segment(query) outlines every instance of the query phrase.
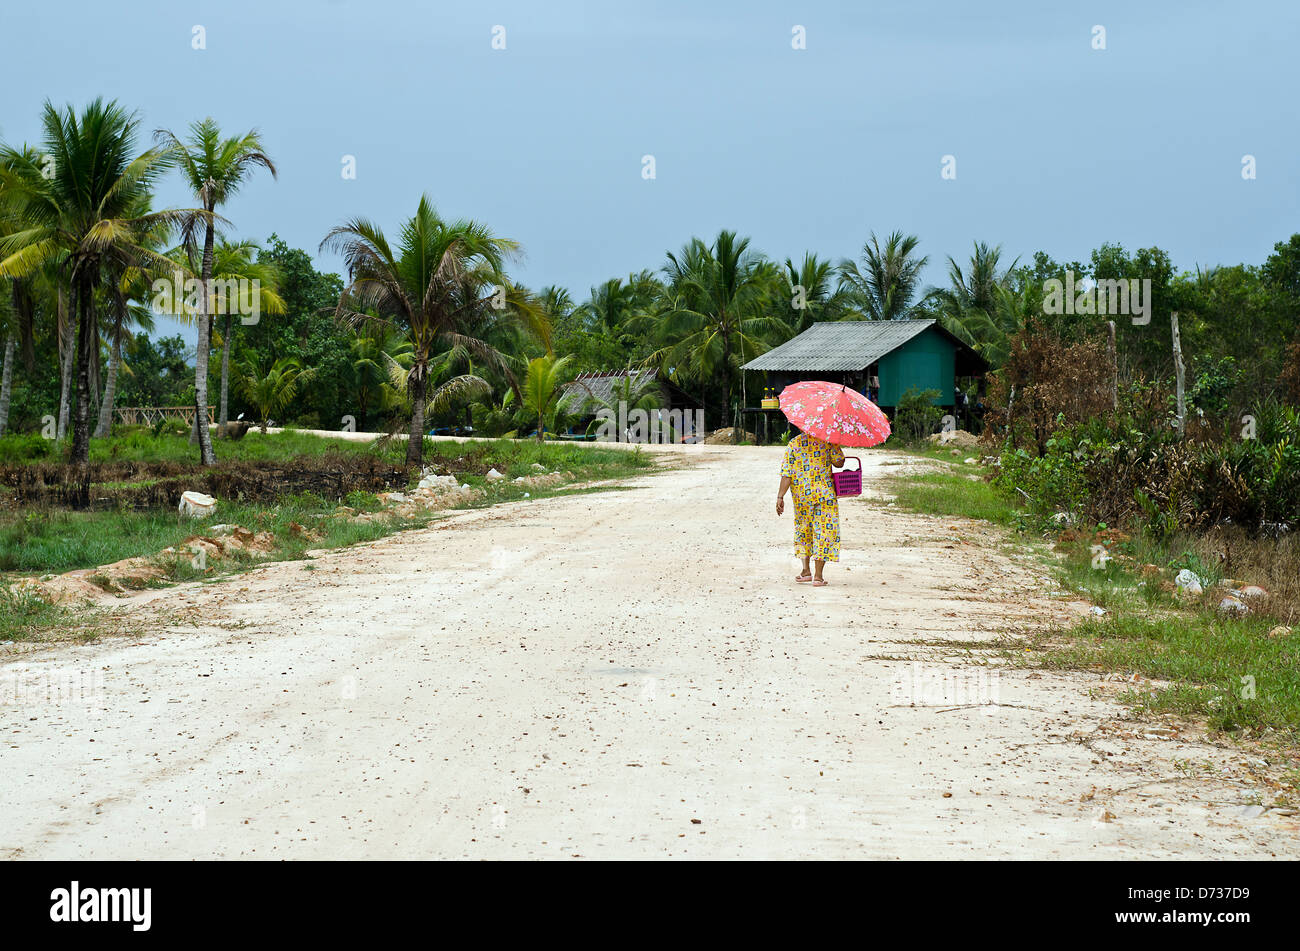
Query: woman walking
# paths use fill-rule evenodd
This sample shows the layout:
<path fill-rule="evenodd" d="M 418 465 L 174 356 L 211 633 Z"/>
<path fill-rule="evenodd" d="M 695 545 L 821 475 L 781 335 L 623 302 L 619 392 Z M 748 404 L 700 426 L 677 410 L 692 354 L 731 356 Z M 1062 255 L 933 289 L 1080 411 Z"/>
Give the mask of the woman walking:
<path fill-rule="evenodd" d="M 840 544 L 838 504 L 832 476 L 832 466 L 844 466 L 844 455 L 841 448 L 801 432 L 790 440 L 783 461 L 776 508 L 778 516 L 783 514 L 785 493 L 791 489 L 794 506 L 794 532 L 795 554 L 802 559 L 802 570 L 795 580 L 802 583 L 811 582 L 813 586 L 826 586 L 823 570 L 826 561 L 838 561 Z M 810 574 L 810 560 L 814 568 Z"/>

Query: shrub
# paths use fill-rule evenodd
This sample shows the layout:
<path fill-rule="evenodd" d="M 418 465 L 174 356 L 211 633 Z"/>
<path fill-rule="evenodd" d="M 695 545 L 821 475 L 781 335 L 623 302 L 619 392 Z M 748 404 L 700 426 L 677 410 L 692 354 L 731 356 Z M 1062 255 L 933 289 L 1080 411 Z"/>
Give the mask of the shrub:
<path fill-rule="evenodd" d="M 56 442 L 45 438 L 38 433 L 13 434 L 0 437 L 0 463 L 16 463 L 53 457 L 56 453 Z"/>
<path fill-rule="evenodd" d="M 899 399 L 891 432 L 906 446 L 920 442 L 935 430 L 943 416 L 943 409 L 932 404 L 941 394 L 937 389 L 919 390 L 912 386 Z"/>
<path fill-rule="evenodd" d="M 1041 454 L 1045 451 L 1048 438 L 1059 427 L 1083 422 L 1091 418 L 1114 411 L 1111 392 L 1112 366 L 1104 344 L 1096 337 L 1068 342 L 1060 335 L 1035 318 L 1012 338 L 1007 362 L 991 381 L 989 402 L 992 407 L 986 418 L 988 432 L 1000 438 L 1009 438 L 1014 445 L 1031 447 Z"/>
<path fill-rule="evenodd" d="M 1254 438 L 1248 438 L 1231 426 L 1199 441 L 1180 438 L 1171 427 L 1142 428 L 1130 417 L 1092 420 L 1070 426 L 1058 417 L 1055 430 L 1046 440 L 1041 454 L 1017 447 L 1008 438 L 1001 453 L 998 483 L 1027 492 L 1037 513 L 1066 510 L 1095 521 L 1118 525 L 1141 520 L 1156 538 L 1166 538 L 1179 531 L 1203 529 L 1226 521 L 1255 532 L 1278 523 L 1300 523 L 1300 413 L 1274 400 L 1253 406 Z"/>

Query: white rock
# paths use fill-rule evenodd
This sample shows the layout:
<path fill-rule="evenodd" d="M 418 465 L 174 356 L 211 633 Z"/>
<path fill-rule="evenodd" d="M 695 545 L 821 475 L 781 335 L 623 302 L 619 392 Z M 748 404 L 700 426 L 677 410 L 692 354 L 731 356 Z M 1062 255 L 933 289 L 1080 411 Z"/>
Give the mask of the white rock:
<path fill-rule="evenodd" d="M 533 463 L 531 467 L 535 470 L 545 472 L 546 470 L 542 464 L 538 463 Z"/>
<path fill-rule="evenodd" d="M 1177 587 L 1187 589 L 1195 588 L 1194 593 L 1200 593 L 1203 588 L 1203 581 L 1195 573 L 1188 569 L 1182 569 L 1175 578 L 1175 583 Z"/>
<path fill-rule="evenodd" d="M 1249 609 L 1246 604 L 1234 597 L 1225 597 L 1219 602 L 1219 611 L 1226 614 L 1236 614 L 1238 615 L 1248 613 Z"/>
<path fill-rule="evenodd" d="M 182 493 L 178 509 L 182 515 L 188 515 L 193 518 L 201 518 L 209 516 L 215 511 L 217 499 L 195 491 L 187 491 Z"/>
<path fill-rule="evenodd" d="M 1240 591 L 1240 596 L 1249 599 L 1254 599 L 1266 597 L 1269 593 L 1260 586 L 1254 585 L 1248 585 Z"/>
<path fill-rule="evenodd" d="M 1108 613 L 1106 609 L 1102 607 L 1098 606 L 1092 606 L 1089 612 L 1095 616 L 1103 616 Z"/>
<path fill-rule="evenodd" d="M 494 468 L 491 468 L 484 478 L 490 481 L 496 481 L 504 478 L 503 474 L 499 472 Z"/>
<path fill-rule="evenodd" d="M 418 486 L 420 489 L 429 488 L 437 489 L 440 488 L 455 488 L 457 484 L 457 480 L 454 476 L 450 475 L 443 476 L 430 474 L 422 478 Z"/>
<path fill-rule="evenodd" d="M 972 465 L 974 464 L 978 464 L 978 460 L 973 457 L 967 457 L 963 463 Z"/>

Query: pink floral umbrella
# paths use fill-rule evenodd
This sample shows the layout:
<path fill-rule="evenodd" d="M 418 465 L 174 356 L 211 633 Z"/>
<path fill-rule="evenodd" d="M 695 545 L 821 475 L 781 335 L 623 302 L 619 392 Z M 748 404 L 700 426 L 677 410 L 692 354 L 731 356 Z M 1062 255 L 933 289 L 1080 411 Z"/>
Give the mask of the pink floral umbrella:
<path fill-rule="evenodd" d="M 826 442 L 843 446 L 868 447 L 883 443 L 892 432 L 887 416 L 866 397 L 844 385 L 820 381 L 804 381 L 787 386 L 779 395 L 779 405 L 787 419 L 802 431 Z"/>

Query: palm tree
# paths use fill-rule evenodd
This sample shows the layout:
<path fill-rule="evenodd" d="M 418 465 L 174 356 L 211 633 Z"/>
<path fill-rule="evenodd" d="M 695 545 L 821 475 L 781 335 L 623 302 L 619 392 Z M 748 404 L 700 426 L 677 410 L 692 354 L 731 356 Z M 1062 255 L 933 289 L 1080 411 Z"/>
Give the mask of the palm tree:
<path fill-rule="evenodd" d="M 522 409 L 537 422 L 536 438 L 541 442 L 546 431 L 554 432 L 558 429 L 557 418 L 561 412 L 560 402 L 564 392 L 565 372 L 572 359 L 568 356 L 557 358 L 552 353 L 529 360 L 521 394 Z"/>
<path fill-rule="evenodd" d="M 259 412 L 261 432 L 267 433 L 269 417 L 277 415 L 291 404 L 296 396 L 299 385 L 310 381 L 316 371 L 304 369 L 298 359 L 293 357 L 281 357 L 268 367 L 250 354 L 238 367 L 237 385 L 245 398 Z"/>
<path fill-rule="evenodd" d="M 277 175 L 275 165 L 265 152 L 260 135 L 255 128 L 242 136 L 223 137 L 216 121 L 209 117 L 191 124 L 189 138 L 184 142 L 169 130 L 158 130 L 155 135 L 174 155 L 188 186 L 197 197 L 207 215 L 203 220 L 203 247 L 199 278 L 202 286 L 195 371 L 196 427 L 202 465 L 213 465 L 215 461 L 208 422 L 209 416 L 208 377 L 212 309 L 210 297 L 215 261 L 216 208 L 230 199 L 257 168 L 266 168 L 274 179 Z M 194 235 L 192 227 L 186 229 L 185 245 L 193 263 Z"/>
<path fill-rule="evenodd" d="M 397 328 L 378 326 L 362 331 L 353 331 L 349 340 L 349 347 L 352 357 L 353 384 L 358 400 L 358 426 L 365 431 L 372 410 L 385 411 L 403 405 L 403 393 L 395 391 L 391 381 L 391 366 L 395 363 L 400 367 L 408 367 L 410 362 L 410 344 Z"/>
<path fill-rule="evenodd" d="M 949 288 L 930 290 L 927 300 L 936 310 L 940 324 L 960 339 L 980 350 L 991 363 L 998 365 L 1007 358 L 1009 338 L 1022 326 L 1029 306 L 1030 282 L 1024 282 L 1019 292 L 1009 291 L 1010 280 L 1018 259 L 1005 269 L 1000 268 L 1001 247 L 976 241 L 968 270 L 964 271 L 952 258 L 948 257 Z"/>
<path fill-rule="evenodd" d="M 411 422 L 406 464 L 419 465 L 422 461 L 424 421 L 432 358 L 455 347 L 504 376 L 513 389 L 518 386 L 503 354 L 486 340 L 502 322 L 520 322 L 549 346 L 549 324 L 535 303 L 510 283 L 504 273 L 504 262 L 519 251 L 517 242 L 495 236 L 485 225 L 469 220 L 448 221 L 439 216 L 428 196 L 421 196 L 415 215 L 402 225 L 398 247 L 392 247 L 382 229 L 365 218 L 354 218 L 328 232 L 320 249 L 340 251 L 346 263 L 350 282 L 338 302 L 336 317 L 355 325 L 386 323 L 400 327 L 411 342 L 411 364 L 406 377 L 411 397 Z"/>
<path fill-rule="evenodd" d="M 16 324 L 17 318 L 15 309 L 5 305 L 5 298 L 0 295 L 0 328 L 4 328 L 3 369 L 0 373 L 0 438 L 4 435 L 7 428 L 10 407 L 13 370 L 17 340 Z"/>
<path fill-rule="evenodd" d="M 631 285 L 627 285 L 619 278 L 611 278 L 600 285 L 591 288 L 590 297 L 579 309 L 589 322 L 593 329 L 601 331 L 610 336 L 614 336 L 619 332 L 626 320 L 635 314 L 635 290 Z"/>
<path fill-rule="evenodd" d="M 976 242 L 968 270 L 965 274 L 953 258 L 948 257 L 949 288 L 932 290 L 931 294 L 945 313 L 959 318 L 963 312 L 973 309 L 990 312 L 996 304 L 995 288 L 1005 285 L 1018 260 L 1014 261 L 1009 268 L 1000 270 L 1001 246 L 991 247 L 984 242 Z"/>
<path fill-rule="evenodd" d="M 132 339 L 131 327 L 133 323 L 146 332 L 153 331 L 153 316 L 150 310 L 139 302 L 147 299 L 140 268 L 131 268 L 113 285 L 108 287 L 110 354 L 106 380 L 94 437 L 103 438 L 110 435 L 119 372 L 121 368 L 123 342 Z"/>
<path fill-rule="evenodd" d="M 719 380 L 724 418 L 730 416 L 734 374 L 741 363 L 766 350 L 771 340 L 788 338 L 789 329 L 783 320 L 767 313 L 774 268 L 749 248 L 750 241 L 724 229 L 711 246 L 693 238 L 677 255 L 670 253 L 664 271 L 667 278 L 666 302 L 659 317 L 658 335 L 662 345 L 645 363 L 682 369 L 682 375 L 707 382 Z"/>
<path fill-rule="evenodd" d="M 77 325 L 76 378 L 77 407 L 71 461 L 78 466 L 89 462 L 90 365 L 98 350 L 98 323 L 94 314 L 96 290 L 108 274 L 157 262 L 158 255 L 141 242 L 155 228 L 194 219 L 194 213 L 176 210 L 137 214 L 141 200 L 171 159 L 166 149 L 156 148 L 135 155 L 138 120 L 115 103 L 96 99 L 78 115 L 69 105 L 61 114 L 47 100 L 43 114 L 43 154 L 51 159 L 49 166 L 28 160 L 22 154 L 9 149 L 0 164 L 3 188 L 17 199 L 22 227 L 0 242 L 0 276 L 26 277 L 53 263 L 63 284 L 70 290 Z"/>
<path fill-rule="evenodd" d="M 16 279 L 10 279 L 9 294 L 0 294 L 0 325 L 4 334 L 4 346 L 3 369 L 0 373 L 0 436 L 4 435 L 7 428 L 10 408 L 15 354 L 20 328 L 24 290 L 23 283 Z M 7 211 L 6 204 L 0 195 L 0 236 L 9 234 L 19 226 L 18 218 Z"/>
<path fill-rule="evenodd" d="M 814 253 L 806 253 L 800 266 L 787 258 L 784 269 L 785 286 L 773 294 L 786 304 L 781 310 L 793 336 L 801 333 L 816 322 L 841 320 L 850 315 L 852 301 L 847 287 L 840 279 L 830 262 L 820 259 Z"/>
<path fill-rule="evenodd" d="M 862 267 L 847 258 L 840 263 L 840 273 L 849 290 L 849 295 L 868 320 L 906 319 L 920 285 L 920 273 L 928 261 L 928 257 L 914 257 L 920 239 L 914 235 L 905 236 L 897 230 L 888 236 L 882 249 L 874 231 L 864 244 L 861 255 Z"/>
<path fill-rule="evenodd" d="M 939 319 L 942 325 L 960 339 L 977 350 L 995 371 L 1007 361 L 1011 351 L 1011 339 L 1022 330 L 1030 316 L 1036 312 L 1041 314 L 1041 294 L 1035 295 L 1032 282 L 1025 282 L 1017 289 L 1000 285 L 993 289 L 993 307 L 988 311 L 978 308 L 970 308 L 955 317 L 942 312 Z"/>
<path fill-rule="evenodd" d="M 94 437 L 103 438 L 110 435 L 119 372 L 122 365 L 122 343 L 131 339 L 131 325 L 135 325 L 148 332 L 154 329 L 153 314 L 143 302 L 150 301 L 151 279 L 158 275 L 157 267 L 131 266 L 106 271 L 107 280 L 102 293 L 108 318 L 105 323 L 109 338 L 109 364 Z M 149 232 L 141 235 L 141 244 L 157 255 L 164 246 L 172 227 L 165 219 Z M 140 197 L 135 213 L 137 217 L 150 213 L 150 197 L 145 195 Z"/>
<path fill-rule="evenodd" d="M 260 312 L 276 315 L 287 313 L 287 305 L 279 293 L 280 271 L 275 265 L 258 261 L 254 256 L 259 246 L 253 241 L 228 242 L 222 240 L 215 249 L 212 277 L 215 286 L 234 286 L 226 282 L 247 282 L 256 290 Z M 223 306 L 223 322 L 221 334 L 221 367 L 218 424 L 218 435 L 224 434 L 228 419 L 229 368 L 232 337 L 232 306 Z"/>
<path fill-rule="evenodd" d="M 455 348 L 437 356 L 430 364 L 428 377 L 431 382 L 441 381 L 427 398 L 420 414 L 425 420 L 458 404 L 465 405 L 473 399 L 490 395 L 493 389 L 487 381 L 472 372 L 450 376 L 451 371 L 461 364 L 467 364 L 469 369 L 474 369 L 462 348 Z M 382 398 L 408 414 L 413 411 L 411 377 L 413 349 L 410 339 L 402 338 L 396 353 L 381 351 L 378 356 L 389 378 L 382 388 Z"/>

